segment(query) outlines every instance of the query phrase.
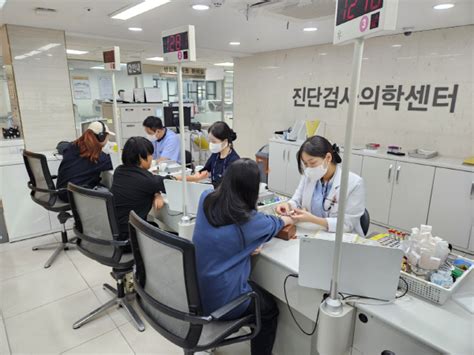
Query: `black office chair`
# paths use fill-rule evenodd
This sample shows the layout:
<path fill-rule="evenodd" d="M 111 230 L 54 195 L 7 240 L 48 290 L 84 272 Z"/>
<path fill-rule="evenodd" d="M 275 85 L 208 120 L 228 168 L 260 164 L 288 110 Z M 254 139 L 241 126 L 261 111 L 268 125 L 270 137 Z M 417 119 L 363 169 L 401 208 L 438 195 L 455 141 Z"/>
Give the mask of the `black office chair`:
<path fill-rule="evenodd" d="M 130 239 L 136 264 L 134 272 L 134 280 L 138 304 L 146 318 L 153 328 L 166 338 L 183 349 L 185 354 L 189 354 L 252 339 L 257 335 L 261 327 L 259 296 L 254 292 L 250 292 L 238 298 L 207 316 L 203 315 L 195 265 L 195 250 L 192 242 L 156 228 L 140 218 L 132 211 L 130 215 Z M 236 320 L 221 320 L 224 316 L 249 299 L 253 299 L 255 307 L 254 313 Z M 250 333 L 231 336 L 243 327 L 250 327 Z"/>
<path fill-rule="evenodd" d="M 185 162 L 187 167 L 192 169 L 193 171 L 194 169 L 192 158 L 192 155 L 190 151 L 186 150 L 185 153 Z"/>
<path fill-rule="evenodd" d="M 34 251 L 42 249 L 47 249 L 56 246 L 54 253 L 47 261 L 44 266 L 46 268 L 50 267 L 61 251 L 68 250 L 69 246 L 74 244 L 75 239 L 68 240 L 65 224 L 68 219 L 73 216 L 67 212 L 71 209 L 69 204 L 59 199 L 58 193 L 64 189 L 57 189 L 53 181 L 58 176 L 51 176 L 46 157 L 42 154 L 35 153 L 24 150 L 23 157 L 25 165 L 29 178 L 28 186 L 31 191 L 30 195 L 33 201 L 50 211 L 58 213 L 58 218 L 61 225 L 61 242 L 50 243 L 33 247 Z"/>
<path fill-rule="evenodd" d="M 367 209 L 365 209 L 365 211 L 363 215 L 361 216 L 360 221 L 361 227 L 364 234 L 364 236 L 366 236 L 368 232 L 370 225 L 370 217 L 369 213 Z"/>
<path fill-rule="evenodd" d="M 146 328 L 136 312 L 132 307 L 127 296 L 132 294 L 126 293 L 124 286 L 125 275 L 131 272 L 134 264 L 132 252 L 125 253 L 123 248 L 129 246 L 129 241 L 118 240 L 119 229 L 115 211 L 113 196 L 107 189 L 95 190 L 85 188 L 69 183 L 68 188 L 68 194 L 75 222 L 74 230 L 77 236 L 77 249 L 86 256 L 102 264 L 112 268 L 112 276 L 116 281 L 116 289 L 106 283 L 102 287 L 113 294 L 114 298 L 74 323 L 72 328 L 77 329 L 91 320 L 96 316 L 106 311 L 113 306 L 122 307 L 126 310 L 132 319 L 135 326 L 140 332 Z"/>

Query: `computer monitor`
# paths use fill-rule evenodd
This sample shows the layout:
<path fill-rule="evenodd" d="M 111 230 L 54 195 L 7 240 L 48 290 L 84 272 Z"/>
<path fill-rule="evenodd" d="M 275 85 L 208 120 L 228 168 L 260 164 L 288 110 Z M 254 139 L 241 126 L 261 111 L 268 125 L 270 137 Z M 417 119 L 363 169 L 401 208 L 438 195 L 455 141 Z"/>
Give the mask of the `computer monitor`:
<path fill-rule="evenodd" d="M 164 123 L 165 127 L 175 127 L 179 128 L 179 108 L 177 107 L 164 107 Z M 189 127 L 191 123 L 191 109 L 188 107 L 184 107 L 184 126 Z"/>

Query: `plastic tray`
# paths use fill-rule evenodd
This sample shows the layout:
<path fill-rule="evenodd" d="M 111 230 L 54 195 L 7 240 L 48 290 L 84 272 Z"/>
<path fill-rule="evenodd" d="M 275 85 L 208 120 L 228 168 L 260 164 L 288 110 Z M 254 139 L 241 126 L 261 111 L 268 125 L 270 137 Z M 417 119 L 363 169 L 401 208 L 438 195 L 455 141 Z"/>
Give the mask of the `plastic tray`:
<path fill-rule="evenodd" d="M 412 150 L 408 152 L 408 154 L 410 157 L 423 159 L 430 159 L 436 157 L 438 154 L 438 152 L 434 151 L 428 152 L 430 153 L 424 154 L 420 153 L 418 149 L 414 150 Z"/>
<path fill-rule="evenodd" d="M 458 278 L 450 288 L 445 288 L 420 278 L 412 274 L 409 274 L 401 270 L 401 277 L 407 282 L 408 286 L 408 291 L 432 302 L 438 304 L 443 304 L 453 295 L 455 291 L 464 281 L 474 268 L 474 265 L 464 272 L 462 276 Z M 452 254 L 457 257 L 471 262 L 472 264 L 473 261 L 458 255 Z"/>

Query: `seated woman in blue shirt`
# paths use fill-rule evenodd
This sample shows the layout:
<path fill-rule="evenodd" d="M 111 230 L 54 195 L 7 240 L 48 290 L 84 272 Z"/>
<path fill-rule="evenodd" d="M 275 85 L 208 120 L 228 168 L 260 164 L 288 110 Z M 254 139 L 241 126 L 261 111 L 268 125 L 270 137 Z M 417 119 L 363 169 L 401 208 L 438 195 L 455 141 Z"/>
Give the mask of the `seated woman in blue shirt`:
<path fill-rule="evenodd" d="M 226 170 L 232 163 L 240 158 L 234 149 L 233 142 L 237 139 L 237 135 L 225 122 L 220 121 L 216 122 L 208 129 L 209 149 L 212 153 L 205 165 L 204 168 L 194 175 L 188 177 L 187 180 L 190 181 L 195 182 L 206 179 L 210 177 L 212 183 L 215 187 L 219 185 Z"/>
<path fill-rule="evenodd" d="M 106 149 L 109 137 L 109 135 L 116 136 L 109 129 L 107 125 L 100 121 L 95 121 L 90 124 L 85 132 L 75 141 L 71 143 L 64 151 L 62 160 L 58 170 L 57 188 L 65 189 L 70 181 L 77 185 L 90 188 L 94 188 L 99 184 L 101 179 L 100 174 L 104 171 L 113 170 L 113 165 L 109 153 Z M 67 191 L 63 191 L 58 194 L 61 200 L 68 202 Z"/>
<path fill-rule="evenodd" d="M 278 309 L 273 297 L 254 283 L 249 282 L 251 267 L 251 255 L 258 250 L 261 245 L 277 235 L 284 226 L 293 223 L 292 218 L 284 216 L 280 218 L 264 214 L 256 211 L 259 190 L 260 174 L 257 164 L 249 159 L 239 159 L 228 167 L 220 185 L 216 190 L 203 193 L 200 200 L 193 239 L 195 245 L 197 273 L 204 313 L 209 314 L 243 294 L 253 290 L 259 294 L 261 303 L 262 328 L 259 334 L 252 340 L 251 347 L 252 355 L 271 355 L 277 327 Z M 234 319 L 252 313 L 253 307 L 250 301 L 227 315 L 227 319 Z"/>

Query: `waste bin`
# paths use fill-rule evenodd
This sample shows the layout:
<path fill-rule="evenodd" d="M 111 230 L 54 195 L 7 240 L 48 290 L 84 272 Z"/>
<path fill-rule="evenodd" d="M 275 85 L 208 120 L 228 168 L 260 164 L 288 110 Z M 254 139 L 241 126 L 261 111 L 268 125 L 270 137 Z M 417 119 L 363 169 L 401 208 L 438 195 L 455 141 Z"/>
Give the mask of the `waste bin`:
<path fill-rule="evenodd" d="M 256 154 L 256 161 L 258 165 L 260 172 L 261 179 L 260 180 L 261 182 L 268 183 L 269 161 L 269 145 L 267 144 L 259 149 Z"/>

